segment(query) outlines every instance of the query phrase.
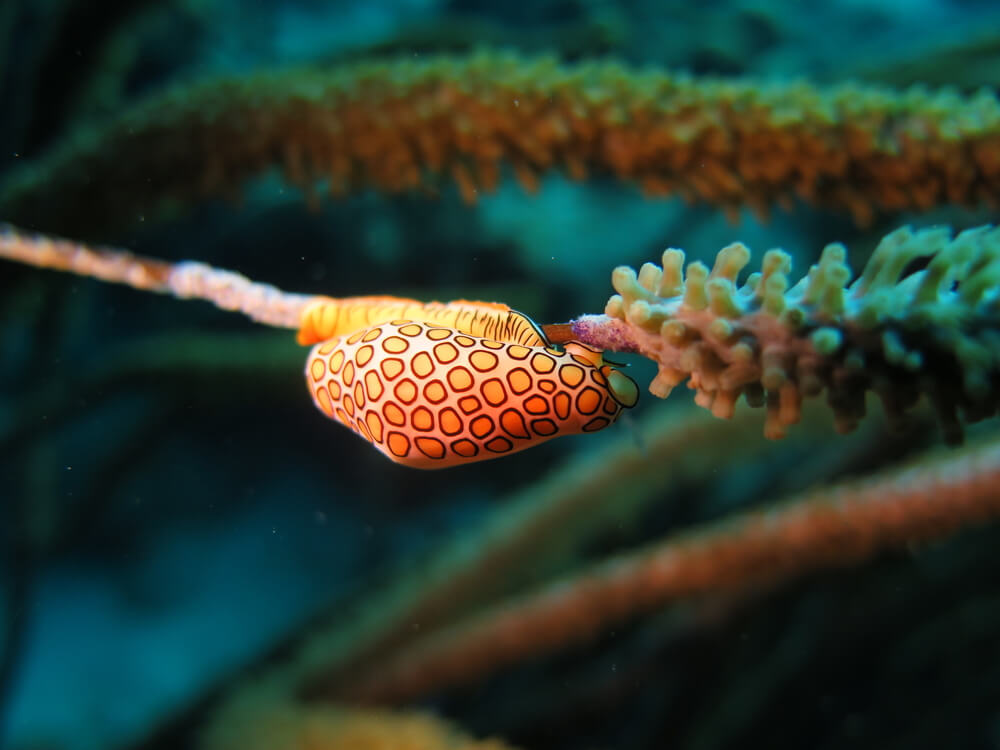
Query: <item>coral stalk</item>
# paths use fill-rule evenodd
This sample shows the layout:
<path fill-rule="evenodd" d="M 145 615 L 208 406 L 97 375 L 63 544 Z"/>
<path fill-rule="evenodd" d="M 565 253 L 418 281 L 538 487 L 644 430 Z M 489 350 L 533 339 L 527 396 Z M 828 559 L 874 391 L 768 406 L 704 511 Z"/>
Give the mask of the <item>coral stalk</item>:
<path fill-rule="evenodd" d="M 139 290 L 170 294 L 181 299 L 198 299 L 207 301 L 222 309 L 239 312 L 258 322 L 275 327 L 298 329 L 306 307 L 315 297 L 284 292 L 270 285 L 254 282 L 237 273 L 190 261 L 173 264 L 136 255 L 124 250 L 111 248 L 96 248 L 69 240 L 22 232 L 7 225 L 0 225 L 0 257 L 39 267 L 65 271 L 110 282 L 123 284 Z"/>
<path fill-rule="evenodd" d="M 494 606 L 454 626 L 432 633 L 393 658 L 375 666 L 344 687 L 342 697 L 371 702 L 402 701 L 476 679 L 505 665 L 587 640 L 617 624 L 672 601 L 701 594 L 735 593 L 829 568 L 858 564 L 887 550 L 946 537 L 962 527 L 996 518 L 1000 513 L 1000 442 L 995 440 L 975 447 L 924 457 L 910 464 L 860 481 L 811 492 L 773 507 L 746 512 L 608 560 L 534 593 Z"/>
<path fill-rule="evenodd" d="M 290 182 L 310 192 L 321 182 L 334 195 L 366 187 L 392 192 L 433 188 L 449 177 L 469 203 L 498 184 L 505 163 L 525 188 L 534 191 L 542 174 L 557 167 L 576 180 L 597 172 L 638 184 L 647 195 L 674 195 L 731 209 L 748 206 L 765 213 L 773 203 L 798 200 L 849 212 L 859 224 L 869 224 L 876 214 L 951 204 L 1000 204 L 1000 103 L 989 89 L 968 97 L 949 90 L 931 92 L 917 87 L 904 91 L 852 84 L 824 87 L 798 82 L 717 79 L 631 69 L 611 62 L 562 65 L 553 60 L 484 53 L 468 57 L 351 64 L 327 70 L 293 70 L 184 85 L 150 99 L 115 120 L 79 131 L 44 160 L 28 166 L 0 193 L 0 214 L 18 223 L 78 234 L 153 214 L 167 204 L 207 196 L 233 196 L 247 180 L 278 166 Z"/>

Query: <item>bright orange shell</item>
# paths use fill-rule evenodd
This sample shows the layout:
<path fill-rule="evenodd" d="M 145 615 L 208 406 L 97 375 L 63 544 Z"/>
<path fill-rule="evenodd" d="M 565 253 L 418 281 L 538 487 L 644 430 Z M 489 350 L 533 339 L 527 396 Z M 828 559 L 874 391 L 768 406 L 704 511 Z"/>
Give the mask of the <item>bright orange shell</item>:
<path fill-rule="evenodd" d="M 616 420 L 624 405 L 633 406 L 634 383 L 602 363 L 600 354 L 572 344 L 564 351 L 542 346 L 527 346 L 468 335 L 447 327 L 396 319 L 320 343 L 310 351 L 305 377 L 315 404 L 326 415 L 349 427 L 394 461 L 415 468 L 440 468 L 487 459 L 519 451 L 557 436 L 600 430 Z"/>

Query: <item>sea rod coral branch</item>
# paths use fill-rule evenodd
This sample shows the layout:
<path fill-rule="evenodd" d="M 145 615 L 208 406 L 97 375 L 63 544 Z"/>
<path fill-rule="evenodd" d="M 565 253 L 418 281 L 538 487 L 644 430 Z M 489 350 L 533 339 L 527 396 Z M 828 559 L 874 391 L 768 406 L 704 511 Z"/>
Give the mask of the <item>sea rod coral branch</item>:
<path fill-rule="evenodd" d="M 0 191 L 0 214 L 19 223 L 77 235 L 153 215 L 165 204 L 211 196 L 233 196 L 247 180 L 278 166 L 290 182 L 310 192 L 321 180 L 334 195 L 370 186 L 388 192 L 435 188 L 443 178 L 453 180 L 467 202 L 498 185 L 505 163 L 528 190 L 536 188 L 540 174 L 557 167 L 576 180 L 596 172 L 638 184 L 647 195 L 675 195 L 732 209 L 748 205 L 765 213 L 772 203 L 797 199 L 851 213 L 859 224 L 868 224 L 876 213 L 928 208 L 943 204 L 1000 204 L 1000 103 L 989 89 L 968 97 L 949 91 L 905 90 L 850 84 L 822 87 L 801 83 L 694 77 L 660 71 L 641 71 L 605 61 L 562 65 L 553 60 L 484 53 L 466 57 L 358 63 L 322 70 L 291 70 L 184 85 L 151 98 L 114 120 L 80 130 L 48 156 L 26 168 Z"/>
<path fill-rule="evenodd" d="M 766 509 L 747 512 L 614 558 L 531 594 L 497 605 L 449 628 L 434 633 L 345 686 L 343 698 L 371 702 L 399 702 L 480 677 L 510 663 L 581 642 L 621 622 L 672 601 L 705 593 L 737 592 L 750 587 L 765 586 L 821 569 L 858 564 L 888 549 L 946 537 L 962 527 L 995 519 L 1000 513 L 1000 443 L 995 439 L 977 446 L 920 458 L 914 463 L 856 482 L 815 491 Z"/>
<path fill-rule="evenodd" d="M 252 281 L 237 273 L 190 261 L 173 264 L 136 255 L 118 248 L 97 248 L 73 241 L 23 232 L 8 225 L 0 224 L 0 257 L 43 268 L 65 271 L 110 282 L 123 284 L 139 290 L 169 294 L 182 299 L 198 299 L 207 301 L 222 309 L 239 312 L 256 321 L 270 326 L 296 329 L 300 326 L 304 310 L 315 298 L 309 295 L 288 293 L 266 284 Z"/>
<path fill-rule="evenodd" d="M 719 417 L 729 418 L 741 394 L 753 406 L 767 405 L 766 436 L 779 439 L 799 417 L 802 399 L 825 391 L 840 431 L 852 430 L 865 413 L 865 392 L 877 393 L 889 417 L 898 421 L 923 395 L 933 403 L 948 441 L 959 442 L 962 437 L 961 417 L 972 422 L 994 415 L 1000 407 L 1000 230 L 985 225 L 953 235 L 946 226 L 914 231 L 905 226 L 884 237 L 859 277 L 852 282 L 843 245 L 826 245 L 818 262 L 794 284 L 790 279 L 791 257 L 780 249 L 765 253 L 760 269 L 738 285 L 738 276 L 750 260 L 750 251 L 739 242 L 720 250 L 711 270 L 698 261 L 684 267 L 684 252 L 672 248 L 664 252 L 661 267 L 648 262 L 637 272 L 627 267 L 616 268 L 611 279 L 617 294 L 609 299 L 604 316 L 582 316 L 562 334 L 603 349 L 638 352 L 657 362 L 660 369 L 649 390 L 662 398 L 685 379 L 697 393 L 695 401 Z"/>
<path fill-rule="evenodd" d="M 449 545 L 441 545 L 424 565 L 407 562 L 405 570 L 385 584 L 358 609 L 345 616 L 343 606 L 336 607 L 331 624 L 319 623 L 295 658 L 306 696 L 330 696 L 351 683 L 362 666 L 402 649 L 416 635 L 441 626 L 492 597 L 508 593 L 548 569 L 557 569 L 554 560 L 573 559 L 589 540 L 606 529 L 634 523 L 643 511 L 678 488 L 713 475 L 722 461 L 732 466 L 773 457 L 777 446 L 757 439 L 758 421 L 751 410 L 741 410 L 730 424 L 709 419 L 699 410 L 688 410 L 680 416 L 675 409 L 651 409 L 636 422 L 636 434 L 641 435 L 642 449 L 637 448 L 635 434 L 622 434 L 596 451 L 582 455 L 553 470 L 526 489 L 506 496 L 486 522 Z M 815 445 L 828 431 L 827 423 L 814 413 L 803 425 L 802 444 Z"/>

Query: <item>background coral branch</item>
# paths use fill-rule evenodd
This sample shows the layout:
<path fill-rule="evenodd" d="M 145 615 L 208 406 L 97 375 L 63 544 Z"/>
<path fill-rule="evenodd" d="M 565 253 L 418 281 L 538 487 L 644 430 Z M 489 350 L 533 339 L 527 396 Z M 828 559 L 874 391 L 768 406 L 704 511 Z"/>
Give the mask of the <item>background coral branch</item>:
<path fill-rule="evenodd" d="M 576 180 L 594 172 L 637 183 L 647 195 L 677 195 L 731 209 L 749 205 L 765 213 L 774 202 L 796 199 L 849 212 L 859 224 L 869 224 L 877 213 L 934 207 L 943 203 L 996 206 L 1000 200 L 1000 105 L 988 89 L 968 98 L 952 91 L 896 90 L 848 84 L 823 88 L 805 84 L 689 77 L 656 71 L 642 72 L 609 62 L 562 65 L 553 60 L 484 53 L 469 57 L 348 64 L 328 70 L 298 70 L 203 82 L 173 89 L 108 122 L 79 131 L 45 159 L 21 171 L 0 193 L 0 214 L 17 223 L 81 235 L 157 213 L 167 203 L 214 195 L 235 195 L 248 179 L 280 166 L 289 182 L 311 193 L 320 180 L 335 194 L 370 186 L 389 192 L 430 188 L 442 177 L 453 179 L 466 202 L 496 188 L 506 163 L 526 189 L 535 191 L 540 174 L 558 166 Z"/>
<path fill-rule="evenodd" d="M 414 698 L 444 687 L 477 679 L 505 664 L 595 637 L 598 633 L 670 601 L 699 594 L 752 590 L 823 568 L 858 564 L 889 548 L 942 538 L 962 527 L 996 518 L 1000 511 L 1000 497 L 994 488 L 1000 479 L 1000 443 L 994 440 L 957 452 L 922 457 L 908 465 L 860 481 L 810 492 L 771 507 L 740 514 L 584 569 L 537 592 L 495 606 L 423 638 L 384 663 L 374 663 L 344 686 L 342 697 L 365 701 L 400 701 Z"/>

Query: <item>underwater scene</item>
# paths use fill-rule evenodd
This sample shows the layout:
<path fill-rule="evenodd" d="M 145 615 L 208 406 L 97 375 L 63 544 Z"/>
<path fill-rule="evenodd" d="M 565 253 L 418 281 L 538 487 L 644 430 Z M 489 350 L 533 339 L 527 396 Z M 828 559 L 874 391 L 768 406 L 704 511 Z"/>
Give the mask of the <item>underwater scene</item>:
<path fill-rule="evenodd" d="M 542 0 L 526 3 L 479 0 L 8 0 L 0 4 L 0 741 L 3 750 L 503 750 L 1000 747 L 1000 228 L 1000 6 L 988 0 L 797 3 L 784 0 Z"/>

